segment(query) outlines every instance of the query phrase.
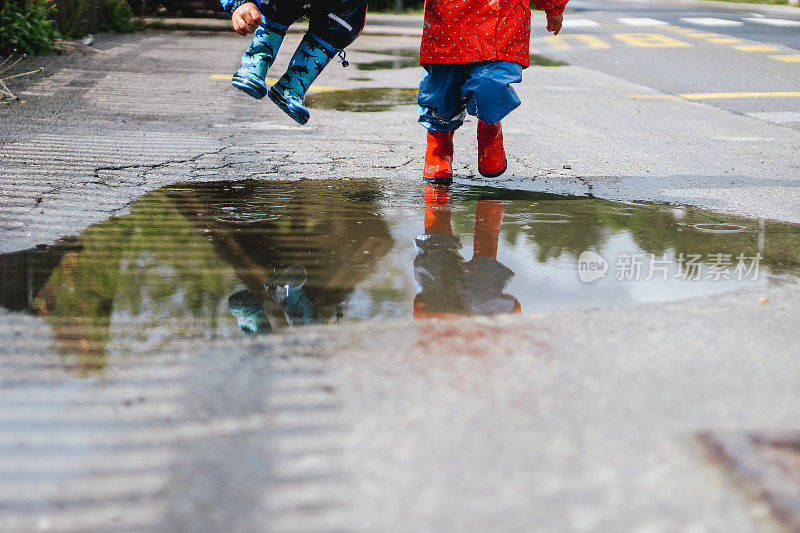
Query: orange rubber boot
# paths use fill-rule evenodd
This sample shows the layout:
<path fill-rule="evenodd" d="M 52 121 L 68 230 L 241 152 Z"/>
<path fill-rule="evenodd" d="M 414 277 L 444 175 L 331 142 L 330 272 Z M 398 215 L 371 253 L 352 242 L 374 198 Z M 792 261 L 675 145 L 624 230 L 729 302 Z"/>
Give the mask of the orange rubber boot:
<path fill-rule="evenodd" d="M 452 234 L 451 213 L 450 203 L 451 201 L 451 192 L 449 187 L 444 187 L 436 185 L 425 185 L 423 188 L 423 196 L 425 205 L 424 222 L 425 234 L 437 234 L 441 233 Z"/>
<path fill-rule="evenodd" d="M 445 132 L 427 131 L 427 146 L 423 173 L 423 177 L 427 182 L 437 184 L 448 184 L 452 182 L 452 177 L 453 139 L 454 131 Z"/>
<path fill-rule="evenodd" d="M 473 257 L 490 257 L 496 259 L 500 232 L 500 228 L 504 212 L 503 204 L 499 201 L 493 200 L 480 200 L 477 205 L 473 249 L 474 247 Z"/>
<path fill-rule="evenodd" d="M 503 144 L 502 128 L 500 121 L 495 125 L 489 124 L 479 120 L 477 129 L 478 151 L 478 169 L 480 174 L 485 177 L 496 177 L 502 175 L 505 171 L 507 167 L 507 160 Z"/>

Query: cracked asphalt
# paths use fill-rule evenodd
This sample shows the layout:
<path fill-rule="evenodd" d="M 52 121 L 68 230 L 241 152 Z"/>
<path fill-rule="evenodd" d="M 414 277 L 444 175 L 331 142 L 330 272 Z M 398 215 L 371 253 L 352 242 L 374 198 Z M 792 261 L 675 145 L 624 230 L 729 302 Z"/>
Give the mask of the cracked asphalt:
<path fill-rule="evenodd" d="M 800 368 L 800 285 L 788 279 L 784 283 L 675 302 L 502 317 L 423 322 L 406 320 L 298 329 L 264 338 L 214 342 L 177 342 L 168 350 L 134 356 L 114 352 L 102 374 L 82 374 L 54 344 L 54 333 L 39 318 L 0 309 L 0 529 L 11 531 L 701 531 L 779 531 L 781 526 L 763 502 L 747 491 L 729 471 L 709 460 L 695 436 L 700 431 L 797 430 Z M 308 127 L 298 127 L 267 101 L 257 102 L 233 89 L 221 76 L 233 72 L 247 41 L 228 33 L 149 31 L 137 35 L 98 35 L 96 53 L 30 58 L 23 67 L 45 66 L 45 73 L 16 81 L 13 88 L 25 101 L 0 106 L 0 254 L 50 243 L 120 214 L 145 193 L 172 183 L 251 179 L 378 178 L 391 190 L 419 187 L 425 138 L 410 104 L 373 114 L 314 109 Z M 740 215 L 800 223 L 798 176 L 800 132 L 719 107 L 686 100 L 631 100 L 628 95 L 659 91 L 591 66 L 530 69 L 519 91 L 525 105 L 504 123 L 510 161 L 508 174 L 494 181 L 476 177 L 474 119 L 456 135 L 456 182 L 635 201 L 659 201 L 695 205 Z M 318 84 L 338 88 L 416 88 L 420 68 L 364 71 L 331 63 Z M 352 63 L 394 58 L 373 52 L 417 48 L 414 36 L 363 35 L 347 53 Z M 284 69 L 299 36 L 291 33 L 273 69 Z"/>

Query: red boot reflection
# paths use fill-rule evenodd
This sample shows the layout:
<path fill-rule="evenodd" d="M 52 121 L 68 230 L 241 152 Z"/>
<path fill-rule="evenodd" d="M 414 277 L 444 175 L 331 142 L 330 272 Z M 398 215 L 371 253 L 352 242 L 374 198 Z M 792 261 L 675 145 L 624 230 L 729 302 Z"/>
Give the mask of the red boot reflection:
<path fill-rule="evenodd" d="M 501 224 L 504 211 L 502 203 L 495 200 L 480 200 L 477 205 L 472 260 L 466 263 L 459 251 L 462 246 L 460 240 L 453 234 L 451 218 L 451 190 L 447 187 L 427 185 L 422 189 L 426 208 L 424 218 L 425 234 L 418 236 L 415 242 L 419 253 L 414 262 L 415 279 L 421 289 L 415 298 L 413 317 L 418 318 L 444 318 L 467 315 L 485 315 L 521 312 L 521 306 L 515 297 L 502 293 L 515 274 L 508 268 L 496 260 Z"/>

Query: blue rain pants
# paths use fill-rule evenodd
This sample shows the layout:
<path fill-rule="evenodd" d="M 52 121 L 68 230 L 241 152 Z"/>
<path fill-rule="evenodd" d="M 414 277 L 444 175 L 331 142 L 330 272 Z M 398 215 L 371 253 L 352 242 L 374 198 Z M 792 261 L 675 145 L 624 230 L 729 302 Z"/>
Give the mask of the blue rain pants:
<path fill-rule="evenodd" d="M 476 63 L 423 64 L 424 71 L 420 84 L 418 102 L 420 107 L 417 121 L 427 129 L 434 131 L 450 131 L 462 126 L 466 112 L 489 124 L 496 124 L 522 103 L 510 84 L 522 82 L 522 65 L 507 61 L 485 61 Z"/>

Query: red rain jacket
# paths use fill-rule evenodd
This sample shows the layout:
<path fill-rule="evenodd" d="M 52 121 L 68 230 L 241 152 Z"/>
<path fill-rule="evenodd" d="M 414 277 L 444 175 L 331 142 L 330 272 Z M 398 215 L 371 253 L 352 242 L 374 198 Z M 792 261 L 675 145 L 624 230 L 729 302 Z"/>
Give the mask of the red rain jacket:
<path fill-rule="evenodd" d="M 425 0 L 424 23 L 420 59 L 420 63 L 468 63 L 491 60 L 499 60 L 515 62 L 527 68 L 530 63 L 529 50 L 531 15 L 529 0 Z M 536 9 L 544 10 L 549 14 L 557 15 L 563 13 L 567 0 L 534 0 Z"/>

